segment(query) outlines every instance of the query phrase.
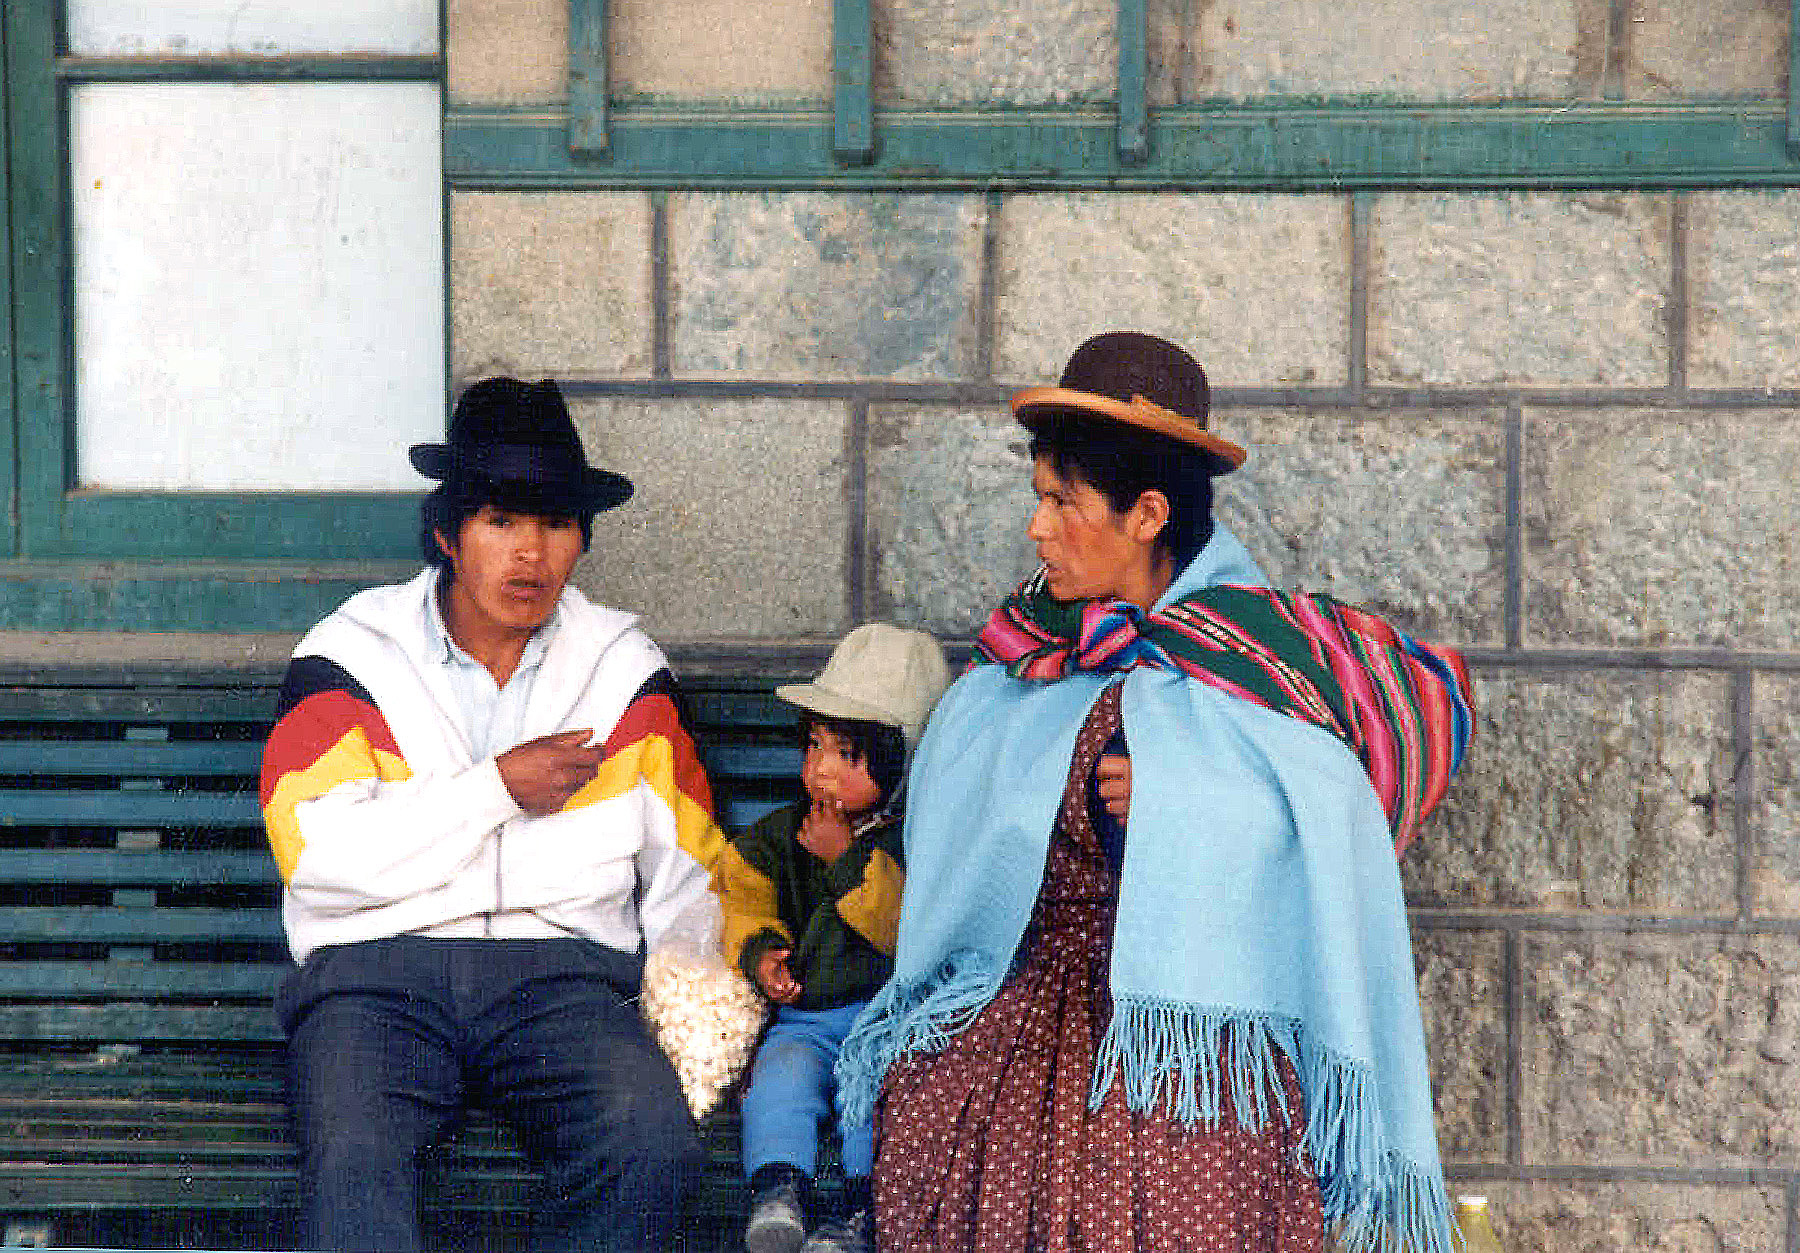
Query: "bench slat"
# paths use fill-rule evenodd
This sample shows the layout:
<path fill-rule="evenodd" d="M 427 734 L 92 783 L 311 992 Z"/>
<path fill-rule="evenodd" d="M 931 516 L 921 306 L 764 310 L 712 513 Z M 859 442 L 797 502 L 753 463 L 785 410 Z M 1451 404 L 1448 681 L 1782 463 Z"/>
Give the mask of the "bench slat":
<path fill-rule="evenodd" d="M 787 803 L 779 800 L 752 800 L 745 798 L 734 798 L 719 807 L 722 811 L 719 820 L 727 832 L 742 831 L 769 813 Z"/>
<path fill-rule="evenodd" d="M 104 1141 L 78 1136 L 46 1137 L 35 1134 L 27 1141 L 0 1141 L 0 1163 L 69 1164 L 96 1163 L 96 1150 L 103 1146 L 105 1163 L 179 1163 L 197 1173 L 238 1166 L 291 1168 L 297 1153 L 283 1126 L 270 1126 L 261 1138 L 236 1140 L 187 1137 L 178 1133 L 155 1137 L 140 1137 L 141 1121 L 127 1138 L 115 1134 Z M 461 1143 L 439 1151 L 465 1168 L 519 1172 L 519 1154 L 509 1143 L 494 1142 L 470 1147 Z"/>
<path fill-rule="evenodd" d="M 281 1035 L 272 1010 L 267 1004 L 252 1006 L 209 1006 L 121 1004 L 109 1005 L 48 1004 L 34 1005 L 0 1005 L 0 1040 L 51 1043 L 160 1040 L 197 1042 L 260 1043 L 280 1041 Z"/>
<path fill-rule="evenodd" d="M 235 909 L 204 907 L 132 906 L 6 906 L 0 908 L 0 942 L 38 942 L 143 944 L 218 941 L 238 941 L 277 945 L 286 943 L 278 911 L 271 909 Z"/>
<path fill-rule="evenodd" d="M 289 1148 L 285 1105 L 270 1105 L 259 1120 L 243 1118 L 244 1109 L 227 1107 L 228 1117 L 216 1117 L 203 1112 L 214 1108 L 173 1102 L 164 1102 L 102 1114 L 97 1112 L 82 1116 L 88 1107 L 48 1107 L 41 1116 L 29 1110 L 6 1114 L 8 1121 L 30 1132 L 30 1148 L 0 1146 L 0 1154 L 27 1155 L 39 1144 L 90 1142 L 95 1140 L 126 1139 L 150 1151 L 159 1145 L 187 1142 L 248 1147 L 266 1145 Z M 508 1155 L 513 1152 L 510 1137 L 495 1127 L 479 1124 L 482 1134 L 461 1133 L 457 1137 L 457 1151 L 478 1156 Z"/>
<path fill-rule="evenodd" d="M 803 758 L 797 746 L 761 744 L 726 744 L 703 749 L 700 755 L 707 771 L 714 779 L 741 780 L 788 780 L 798 777 Z"/>
<path fill-rule="evenodd" d="M 684 694 L 684 704 L 697 731 L 703 732 L 710 727 L 726 727 L 734 730 L 753 729 L 765 731 L 791 729 L 797 725 L 797 710 L 776 699 L 771 692 L 713 691 L 688 690 Z"/>
<path fill-rule="evenodd" d="M 52 1138 L 74 1139 L 109 1133 L 122 1126 L 132 1128 L 139 1138 L 155 1139 L 195 1135 L 197 1127 L 250 1137 L 283 1135 L 285 1128 L 285 1108 L 276 1096 L 260 1104 L 190 1100 L 145 1100 L 49 1098 L 26 1099 L 8 1096 L 0 1100 L 0 1118 L 15 1124 L 27 1124 L 36 1131 L 59 1129 Z"/>
<path fill-rule="evenodd" d="M 167 775 L 206 776 L 256 776 L 260 770 L 262 744 L 250 741 L 213 741 L 0 739 L 0 775 L 44 775 L 158 777 Z"/>
<path fill-rule="evenodd" d="M 0 1162 L 0 1196 L 29 1208 L 70 1211 L 200 1209 L 223 1211 L 292 1210 L 297 1204 L 297 1182 L 292 1169 L 246 1167 L 199 1172 L 180 1163 L 74 1164 Z M 521 1170 L 469 1172 L 458 1161 L 431 1192 L 432 1203 L 440 1208 L 519 1212 L 534 1208 L 538 1204 L 531 1178 Z"/>
<path fill-rule="evenodd" d="M 183 794 L 147 792 L 45 791 L 0 791 L 0 826 L 36 827 L 155 828 L 260 828 L 261 817 L 255 797 L 248 794 Z M 729 829 L 740 830 L 786 801 L 726 796 L 719 806 L 721 823 Z M 72 868 L 69 874 L 47 869 L 17 881 L 53 883 L 86 880 L 88 875 Z M 94 880 L 98 882 L 172 882 L 164 876 L 145 876 L 141 869 L 126 878 Z M 273 881 L 275 871 L 270 863 L 264 873 L 224 880 L 237 883 Z M 42 856 L 74 856 L 79 854 L 60 850 Z M 8 881 L 7 869 L 0 867 L 0 884 Z M 145 856 L 137 852 L 120 852 L 119 857 Z M 179 856 L 175 853 L 157 852 L 155 858 Z M 184 874 L 180 881 L 200 883 Z"/>
<path fill-rule="evenodd" d="M 233 1166 L 245 1167 L 290 1168 L 296 1153 L 292 1145 L 277 1139 L 249 1140 L 237 1142 L 169 1138 L 147 1140 L 135 1138 L 114 1138 L 104 1143 L 106 1164 L 156 1163 L 182 1163 L 201 1173 Z M 97 1141 L 78 1138 L 42 1138 L 35 1135 L 26 1143 L 0 1141 L 0 1163 L 43 1165 L 95 1163 Z"/>
<path fill-rule="evenodd" d="M 44 827 L 183 828 L 261 828 L 262 816 L 257 797 L 251 792 L 217 792 L 80 789 L 0 789 L 0 826 Z M 783 772 L 771 769 L 749 777 L 774 780 L 783 777 Z"/>
<path fill-rule="evenodd" d="M 25 961 L 0 962 L 0 997 L 66 997 L 99 996 L 127 998 L 151 997 L 202 1000 L 213 998 L 270 998 L 289 968 L 286 964 L 123 961 Z"/>
<path fill-rule="evenodd" d="M 261 827 L 262 817 L 256 794 L 247 791 L 227 792 L 75 789 L 0 789 L 0 826 L 165 827 Z"/>
<path fill-rule="evenodd" d="M 0 775 L 156 778 L 167 776 L 254 777 L 260 772 L 262 745 L 256 742 L 227 741 L 0 739 Z M 798 747 L 788 744 L 721 744 L 702 749 L 701 756 L 709 773 L 728 779 L 787 779 L 797 775 L 802 760 Z"/>
<path fill-rule="evenodd" d="M 201 1173 L 183 1169 L 179 1163 L 122 1165 L 103 1163 L 60 1164 L 0 1161 L 0 1195 L 28 1208 L 83 1212 L 106 1210 L 193 1208 L 230 1211 L 291 1209 L 297 1202 L 297 1183 L 293 1170 L 270 1167 Z"/>
<path fill-rule="evenodd" d="M 12 1110 L 39 1111 L 56 1106 L 104 1111 L 135 1108 L 190 1107 L 199 1110 L 254 1112 L 263 1107 L 278 1108 L 283 1099 L 279 1046 L 259 1043 L 248 1058 L 203 1050 L 121 1056 L 87 1054 L 67 1056 L 49 1064 L 36 1059 L 0 1070 L 0 1115 Z"/>
<path fill-rule="evenodd" d="M 273 719 L 277 699 L 273 686 L 249 685 L 241 687 L 131 686 L 76 687 L 53 684 L 43 686 L 21 685 L 0 686 L 0 721 L 58 724 L 95 722 L 153 725 L 216 723 L 267 724 Z"/>
<path fill-rule="evenodd" d="M 266 851 L 211 851 L 60 848 L 62 849 L 0 849 L 0 884 L 19 885 L 94 884 L 108 886 L 268 886 L 279 882 L 273 860 Z"/>

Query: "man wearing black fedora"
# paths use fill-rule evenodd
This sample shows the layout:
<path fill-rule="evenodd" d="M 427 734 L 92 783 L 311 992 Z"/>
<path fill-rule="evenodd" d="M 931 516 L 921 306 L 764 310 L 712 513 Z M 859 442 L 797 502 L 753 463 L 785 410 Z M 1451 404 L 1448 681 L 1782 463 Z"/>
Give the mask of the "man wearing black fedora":
<path fill-rule="evenodd" d="M 567 583 L 598 512 L 624 503 L 633 489 L 624 477 L 590 466 L 556 384 L 493 377 L 470 386 L 457 402 L 446 443 L 413 446 L 412 464 L 439 485 L 423 501 L 421 537 L 428 568 L 407 583 L 360 592 L 303 637 L 290 664 L 263 762 L 262 799 L 268 835 L 285 884 L 284 919 L 295 967 L 277 1002 L 289 1043 L 289 1093 L 301 1162 L 306 1247 L 390 1252 L 420 1248 L 418 1154 L 477 1102 L 511 1125 L 544 1177 L 538 1243 L 543 1248 L 650 1250 L 666 1247 L 704 1161 L 674 1071 L 644 1030 L 635 1003 L 645 950 L 714 933 L 719 919 L 708 873 L 724 842 L 664 657 L 628 614 L 594 604 Z"/>

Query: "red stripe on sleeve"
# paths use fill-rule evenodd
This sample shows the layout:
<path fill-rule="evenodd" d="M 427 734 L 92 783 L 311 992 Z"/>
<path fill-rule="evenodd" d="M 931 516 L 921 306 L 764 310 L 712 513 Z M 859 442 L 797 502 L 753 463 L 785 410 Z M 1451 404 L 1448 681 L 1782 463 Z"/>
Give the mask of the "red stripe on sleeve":
<path fill-rule="evenodd" d="M 622 715 L 603 746 L 608 757 L 638 741 L 653 736 L 660 736 L 669 741 L 672 749 L 674 781 L 680 791 L 711 815 L 714 811 L 710 784 L 700 763 L 693 739 L 682 722 L 676 704 L 666 692 L 655 691 L 643 694 L 636 698 Z"/>
<path fill-rule="evenodd" d="M 372 748 L 398 756 L 400 752 L 390 728 L 378 709 L 372 703 L 342 691 L 325 691 L 303 698 L 275 724 L 264 747 L 260 784 L 261 804 L 267 806 L 280 779 L 292 771 L 308 768 L 335 745 L 354 727 L 361 726 Z"/>

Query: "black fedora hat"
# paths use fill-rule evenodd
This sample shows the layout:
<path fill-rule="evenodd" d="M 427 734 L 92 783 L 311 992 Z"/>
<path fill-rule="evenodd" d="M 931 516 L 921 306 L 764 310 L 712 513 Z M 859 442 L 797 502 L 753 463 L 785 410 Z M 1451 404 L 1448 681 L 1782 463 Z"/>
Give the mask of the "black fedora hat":
<path fill-rule="evenodd" d="M 599 512 L 618 506 L 630 497 L 634 487 L 627 477 L 590 466 L 559 389 L 552 379 L 530 384 L 508 377 L 493 377 L 474 383 L 461 394 L 451 420 L 447 442 L 414 444 L 409 450 L 410 463 L 425 477 L 450 482 L 479 482 L 491 488 L 498 503 L 525 512 L 578 515 Z"/>
<path fill-rule="evenodd" d="M 1245 449 L 1207 430 L 1211 391 L 1203 369 L 1186 351 L 1161 338 L 1140 332 L 1118 331 L 1096 335 L 1082 344 L 1071 356 L 1056 387 L 1035 387 L 1016 392 L 1011 401 L 1016 420 L 1030 428 L 1036 421 L 1057 412 L 1074 412 L 1138 427 L 1202 450 L 1211 474 L 1225 474 L 1240 467 L 1246 458 Z"/>

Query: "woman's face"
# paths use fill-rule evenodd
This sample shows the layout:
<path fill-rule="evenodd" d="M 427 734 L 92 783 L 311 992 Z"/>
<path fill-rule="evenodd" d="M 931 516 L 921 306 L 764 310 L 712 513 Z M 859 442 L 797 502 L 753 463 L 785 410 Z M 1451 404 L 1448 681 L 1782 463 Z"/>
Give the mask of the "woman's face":
<path fill-rule="evenodd" d="M 1149 546 L 1133 536 L 1128 512 L 1116 512 L 1103 494 L 1078 477 L 1062 477 L 1046 457 L 1035 458 L 1032 482 L 1038 500 L 1027 529 L 1027 536 L 1035 543 L 1039 560 L 1045 566 L 1050 593 L 1058 600 L 1131 597 L 1137 575 L 1149 559 Z"/>

